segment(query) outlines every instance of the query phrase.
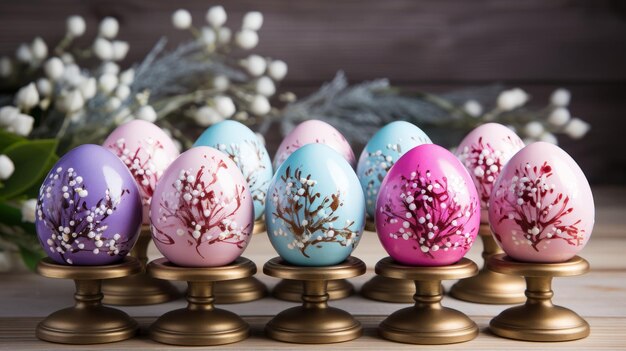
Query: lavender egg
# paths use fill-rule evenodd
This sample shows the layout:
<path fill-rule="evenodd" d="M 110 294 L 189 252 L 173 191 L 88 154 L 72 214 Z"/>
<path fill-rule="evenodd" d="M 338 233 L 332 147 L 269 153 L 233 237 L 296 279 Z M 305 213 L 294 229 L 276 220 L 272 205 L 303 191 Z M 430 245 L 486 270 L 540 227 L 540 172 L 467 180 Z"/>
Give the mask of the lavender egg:
<path fill-rule="evenodd" d="M 132 175 L 122 161 L 113 153 L 100 146 L 87 144 L 80 146 L 70 151 L 57 162 L 46 177 L 39 191 L 35 225 L 40 242 L 50 258 L 61 264 L 80 265 L 104 265 L 117 263 L 123 259 L 136 242 L 142 219 L 142 208 L 139 190 Z"/>

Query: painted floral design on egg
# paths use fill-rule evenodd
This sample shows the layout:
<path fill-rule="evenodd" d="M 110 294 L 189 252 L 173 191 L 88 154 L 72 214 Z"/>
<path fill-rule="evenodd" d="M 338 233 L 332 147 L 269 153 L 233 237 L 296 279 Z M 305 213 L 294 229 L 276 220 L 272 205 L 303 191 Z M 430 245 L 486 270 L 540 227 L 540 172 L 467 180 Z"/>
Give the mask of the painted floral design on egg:
<path fill-rule="evenodd" d="M 295 151 L 305 145 L 313 143 L 325 144 L 333 149 L 344 157 L 353 168 L 356 162 L 353 151 L 345 137 L 336 129 L 328 123 L 318 120 L 311 119 L 301 123 L 286 136 L 281 143 L 275 155 L 273 164 L 275 170 Z"/>
<path fill-rule="evenodd" d="M 224 155 L 215 149 L 203 146 L 194 148 L 182 154 L 170 167 L 159 184 L 151 208 L 153 238 L 160 251 L 173 263 L 183 266 L 217 266 L 230 263 L 240 255 L 249 242 L 252 229 L 254 212 L 251 196 L 246 183 L 236 165 Z"/>
<path fill-rule="evenodd" d="M 132 178 L 119 159 L 101 147 L 94 145 L 85 145 L 69 151 L 53 168 L 40 188 L 36 210 L 36 225 L 39 238 L 48 255 L 59 263 L 82 265 L 110 264 L 119 261 L 130 251 L 136 240 L 140 222 L 140 201 L 139 192 Z"/>
<path fill-rule="evenodd" d="M 381 185 L 381 192 L 378 198 L 376 220 L 377 231 L 383 245 L 392 258 L 404 264 L 430 266 L 444 265 L 456 262 L 466 253 L 473 244 L 477 233 L 479 222 L 478 210 L 479 208 L 478 197 L 468 174 L 458 160 L 446 150 L 438 146 L 426 144 L 416 147 L 402 156 Z"/>

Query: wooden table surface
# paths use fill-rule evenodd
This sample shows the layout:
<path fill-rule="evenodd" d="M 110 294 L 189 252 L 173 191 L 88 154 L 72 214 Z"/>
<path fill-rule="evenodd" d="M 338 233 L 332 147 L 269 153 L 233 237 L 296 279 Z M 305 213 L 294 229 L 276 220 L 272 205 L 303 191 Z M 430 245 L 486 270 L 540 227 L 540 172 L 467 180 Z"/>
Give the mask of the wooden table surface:
<path fill-rule="evenodd" d="M 335 349 L 361 349 L 384 350 L 409 349 L 464 350 L 527 350 L 541 348 L 575 350 L 626 350 L 626 258 L 626 188 L 596 188 L 594 192 L 596 203 L 596 223 L 592 239 L 580 255 L 590 262 L 592 270 L 584 276 L 555 279 L 553 288 L 555 292 L 554 302 L 572 309 L 585 318 L 591 325 L 591 335 L 586 339 L 570 342 L 543 344 L 503 339 L 490 334 L 487 328 L 490 319 L 509 306 L 501 305 L 484 305 L 468 303 L 446 296 L 443 301 L 444 305 L 463 311 L 480 326 L 480 334 L 475 340 L 460 344 L 436 346 L 405 345 L 384 340 L 377 336 L 376 327 L 389 313 L 409 305 L 378 302 L 367 300 L 357 295 L 330 304 L 351 312 L 365 327 L 364 336 L 354 341 L 326 346 Z M 69 281 L 44 278 L 31 273 L 0 275 L 0 350 L 99 350 L 104 349 L 161 350 L 184 349 L 156 343 L 148 339 L 145 332 L 148 325 L 164 312 L 184 306 L 184 301 L 180 300 L 160 305 L 121 308 L 138 320 L 142 327 L 140 335 L 130 340 L 112 344 L 81 346 L 58 345 L 40 341 L 34 337 L 34 327 L 44 317 L 54 311 L 72 304 L 73 283 Z M 266 322 L 279 311 L 296 304 L 267 298 L 254 302 L 220 306 L 241 315 L 252 326 L 252 336 L 240 343 L 210 348 L 215 349 L 259 349 L 263 350 L 320 349 L 322 345 L 300 345 L 277 342 L 264 337 L 263 328 Z M 364 260 L 369 268 L 365 275 L 351 280 L 357 289 L 374 274 L 373 265 L 386 255 L 374 233 L 366 232 L 354 255 Z M 265 234 L 255 236 L 245 255 L 260 266 L 275 254 Z M 482 247 L 478 242 L 467 256 L 478 262 Z M 278 281 L 259 272 L 258 277 L 270 287 Z M 448 288 L 454 282 L 444 282 Z M 156 251 L 152 248 L 151 255 L 156 256 Z"/>

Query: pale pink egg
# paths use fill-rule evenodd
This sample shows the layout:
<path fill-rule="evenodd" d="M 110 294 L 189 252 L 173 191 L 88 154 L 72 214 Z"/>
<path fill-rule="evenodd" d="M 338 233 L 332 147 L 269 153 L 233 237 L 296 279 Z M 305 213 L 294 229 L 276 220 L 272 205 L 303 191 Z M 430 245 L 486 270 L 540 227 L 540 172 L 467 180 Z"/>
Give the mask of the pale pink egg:
<path fill-rule="evenodd" d="M 183 153 L 173 162 L 160 179 L 155 190 L 150 211 L 153 239 L 160 252 L 173 263 L 180 266 L 197 267 L 209 267 L 227 265 L 240 256 L 250 241 L 254 218 L 254 210 L 253 201 L 247 183 L 236 164 L 225 154 L 213 148 L 205 146 L 197 146 Z"/>
<path fill-rule="evenodd" d="M 354 154 L 348 142 L 340 132 L 328 123 L 318 120 L 308 120 L 301 123 L 286 136 L 281 143 L 277 151 L 273 161 L 273 165 L 275 170 L 296 150 L 306 144 L 317 143 L 326 144 L 344 157 L 354 169 L 356 162 Z"/>
<path fill-rule="evenodd" d="M 504 166 L 512 156 L 524 147 L 524 143 L 512 130 L 498 123 L 488 123 L 480 126 L 471 131 L 462 141 L 459 145 L 456 152 L 458 157 L 468 170 L 476 187 L 481 200 L 481 221 L 486 224 L 488 220 L 487 208 L 490 196 L 494 185 L 501 171 Z"/>
<path fill-rule="evenodd" d="M 446 149 L 434 144 L 422 144 L 410 150 L 400 157 L 383 180 L 377 200 L 375 224 L 379 238 L 385 249 L 392 258 L 402 264 L 413 266 L 441 266 L 453 264 L 461 259 L 474 243 L 480 223 L 479 200 L 475 187 L 467 171 L 458 159 Z"/>
<path fill-rule="evenodd" d="M 579 166 L 568 154 L 557 146 L 544 142 L 537 142 L 528 145 L 511 158 L 502 171 L 492 193 L 489 204 L 489 220 L 494 236 L 504 251 L 514 259 L 527 262 L 563 262 L 575 256 L 588 242 L 593 229 L 595 208 L 592 193 L 586 178 Z"/>
<path fill-rule="evenodd" d="M 149 224 L 149 213 L 150 203 L 158 180 L 173 160 L 179 155 L 179 151 L 169 136 L 160 128 L 152 123 L 142 120 L 134 120 L 117 127 L 104 141 L 103 146 L 117 155 L 130 170 L 139 188 L 142 200 L 143 210 L 143 224 Z"/>

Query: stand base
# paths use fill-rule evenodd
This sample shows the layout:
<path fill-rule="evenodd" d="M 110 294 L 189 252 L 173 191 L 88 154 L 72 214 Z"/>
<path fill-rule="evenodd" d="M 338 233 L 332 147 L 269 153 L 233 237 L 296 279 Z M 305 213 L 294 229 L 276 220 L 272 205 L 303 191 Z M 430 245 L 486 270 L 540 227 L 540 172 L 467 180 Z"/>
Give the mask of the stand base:
<path fill-rule="evenodd" d="M 260 299 L 268 295 L 268 289 L 263 283 L 254 277 L 232 280 L 216 282 L 214 286 L 214 291 L 215 303 L 220 304 L 242 303 Z"/>
<path fill-rule="evenodd" d="M 103 303 L 111 305 L 131 306 L 138 305 L 148 305 L 164 303 L 179 298 L 181 295 L 177 288 L 169 282 L 153 278 L 144 273 L 140 273 L 132 276 L 104 281 L 102 289 L 104 294 Z"/>
<path fill-rule="evenodd" d="M 150 337 L 154 340 L 161 343 L 176 345 L 197 346 L 206 346 L 227 344 L 237 342 L 243 340 L 249 336 L 250 330 L 249 326 L 238 316 L 231 312 L 219 309 L 205 310 L 197 310 L 179 309 L 167 313 L 163 315 L 154 323 L 150 326 Z"/>
<path fill-rule="evenodd" d="M 476 276 L 464 279 L 459 281 L 453 285 L 450 291 L 450 295 L 460 300 L 477 303 L 486 304 L 516 304 L 524 302 L 526 298 L 524 294 L 525 282 L 523 277 L 506 275 L 494 272 L 483 268 Z"/>
<path fill-rule="evenodd" d="M 398 303 L 410 303 L 414 302 L 415 286 L 413 281 L 400 279 L 388 278 L 380 275 L 376 275 L 362 286 L 360 294 L 366 298 L 379 301 Z"/>
<path fill-rule="evenodd" d="M 576 313 L 566 308 L 558 306 L 548 306 L 536 304 L 525 304 L 525 305 L 514 307 L 506 310 L 490 321 L 490 330 L 496 335 L 507 338 L 520 340 L 550 342 L 575 340 L 587 337 L 590 332 L 590 325 Z"/>
<path fill-rule="evenodd" d="M 265 331 L 268 337 L 280 341 L 292 343 L 305 343 L 309 344 L 332 343 L 343 342 L 355 339 L 362 335 L 362 325 L 357 321 L 348 313 L 337 308 L 329 307 L 322 309 L 312 309 L 299 306 L 285 310 L 274 317 L 266 326 Z"/>
<path fill-rule="evenodd" d="M 275 298 L 282 300 L 296 302 L 300 302 L 302 297 L 303 289 L 302 281 L 298 280 L 284 279 L 279 282 L 273 289 L 272 294 Z M 329 280 L 327 285 L 329 300 L 339 300 L 348 297 L 354 293 L 354 288 L 351 283 L 344 279 L 338 280 Z"/>
<path fill-rule="evenodd" d="M 130 338 L 136 334 L 138 330 L 138 324 L 125 313 L 119 310 L 102 306 L 96 306 L 84 308 L 71 307 L 55 312 L 39 323 L 36 329 L 36 336 L 40 339 L 51 342 L 69 344 L 94 344 L 115 342 L 125 340 Z"/>
<path fill-rule="evenodd" d="M 464 314 L 456 310 L 444 307 L 440 309 L 429 309 L 409 307 L 395 312 L 382 322 L 379 327 L 379 332 L 382 337 L 386 339 L 398 342 L 416 344 L 430 344 L 435 345 L 457 343 L 469 341 L 475 338 L 478 334 L 478 328 L 476 324 Z"/>

